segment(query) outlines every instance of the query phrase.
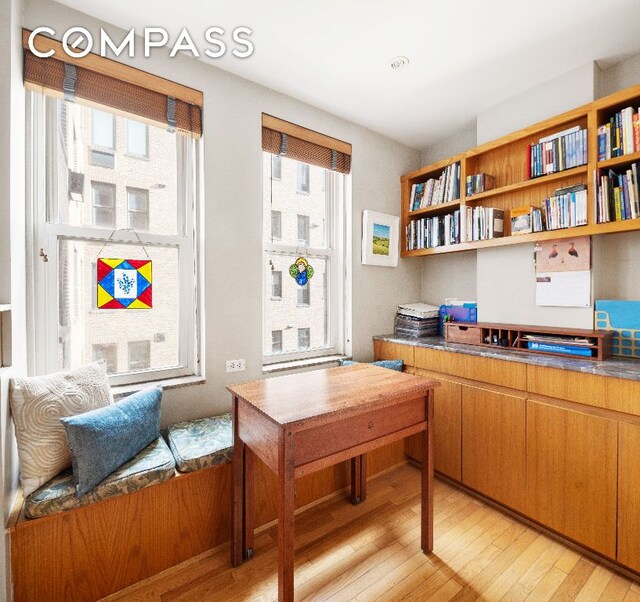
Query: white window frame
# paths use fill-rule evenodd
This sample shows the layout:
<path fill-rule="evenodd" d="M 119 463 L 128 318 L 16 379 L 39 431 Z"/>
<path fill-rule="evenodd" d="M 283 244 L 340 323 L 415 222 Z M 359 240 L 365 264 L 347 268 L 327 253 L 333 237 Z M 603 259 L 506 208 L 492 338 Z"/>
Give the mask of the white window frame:
<path fill-rule="evenodd" d="M 268 282 L 271 291 L 271 271 L 266 257 L 272 254 L 290 257 L 294 260 L 299 256 L 305 256 L 313 266 L 313 259 L 326 260 L 328 272 L 330 276 L 327 280 L 328 293 L 327 298 L 327 333 L 328 345 L 323 348 L 273 354 L 266 353 L 263 346 L 263 365 L 267 366 L 278 363 L 319 358 L 324 356 L 343 355 L 351 355 L 351 313 L 352 307 L 351 288 L 351 177 L 347 174 L 339 174 L 327 170 L 325 180 L 327 211 L 325 218 L 327 229 L 325 233 L 326 248 L 316 248 L 282 244 L 276 240 L 268 241 L 263 235 L 263 291 L 266 291 L 264 283 Z M 267 327 L 267 314 L 271 297 L 263 293 L 263 342 L 271 331 Z"/>
<path fill-rule="evenodd" d="M 178 366 L 131 373 L 111 375 L 109 379 L 112 386 L 127 385 L 201 375 L 204 371 L 201 348 L 202 311 L 201 306 L 201 289 L 197 282 L 202 273 L 202 241 L 195 233 L 200 231 L 202 168 L 202 141 L 183 136 L 178 138 L 183 145 L 193 145 L 190 162 L 187 153 L 178 153 L 180 164 L 178 189 L 184 191 L 185 202 L 177 202 L 179 233 L 171 236 L 142 232 L 136 234 L 128 230 L 114 230 L 55 223 L 50 217 L 55 214 L 55 206 L 50 208 L 46 194 L 46 181 L 55 178 L 55 170 L 46 177 L 45 171 L 50 170 L 50 165 L 46 160 L 46 152 L 55 152 L 55 141 L 45 134 L 46 112 L 50 123 L 56 123 L 53 103 L 46 103 L 47 95 L 27 90 L 27 192 L 29 200 L 27 211 L 27 223 L 33 224 L 33 231 L 28 233 L 29 247 L 29 280 L 35 294 L 31 295 L 33 317 L 29 321 L 29 364 L 36 373 L 58 372 L 58 325 L 59 273 L 58 241 L 66 239 L 94 242 L 106 242 L 112 234 L 111 243 L 129 245 L 139 248 L 141 243 L 149 249 L 156 247 L 178 248 L 178 291 L 179 356 Z M 120 310 L 99 310 L 113 312 L 115 321 Z M 46 263 L 40 255 L 40 248 L 46 253 Z M 186 210 L 188 198 L 192 210 Z"/>

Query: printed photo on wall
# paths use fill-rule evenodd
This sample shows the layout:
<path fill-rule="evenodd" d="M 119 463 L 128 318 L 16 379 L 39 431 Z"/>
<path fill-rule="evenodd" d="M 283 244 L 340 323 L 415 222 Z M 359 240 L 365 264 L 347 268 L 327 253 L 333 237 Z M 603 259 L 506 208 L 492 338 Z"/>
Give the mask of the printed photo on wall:
<path fill-rule="evenodd" d="M 399 217 L 366 210 L 363 213 L 362 264 L 393 267 L 397 266 L 398 256 L 398 233 Z"/>

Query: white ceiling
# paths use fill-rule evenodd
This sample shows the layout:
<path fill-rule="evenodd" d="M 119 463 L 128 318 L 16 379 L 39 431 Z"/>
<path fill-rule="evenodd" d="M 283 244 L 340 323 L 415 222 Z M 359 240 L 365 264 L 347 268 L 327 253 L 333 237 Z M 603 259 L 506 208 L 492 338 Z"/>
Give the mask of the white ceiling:
<path fill-rule="evenodd" d="M 222 59 L 206 59 L 221 68 L 284 93 L 419 149 L 470 124 L 478 113 L 543 82 L 595 59 L 604 67 L 640 51 L 640 0 L 629 0 L 430 0 L 188 0 L 181 2 L 162 0 L 62 0 L 63 4 L 126 29 L 160 25 L 175 33 L 185 26 L 201 48 L 206 47 L 202 31 L 216 24 L 229 31 L 240 25 L 251 27 L 255 51 L 251 57 L 241 60 L 227 55 Z M 409 56 L 410 64 L 401 70 L 391 70 L 388 60 L 397 55 Z"/>

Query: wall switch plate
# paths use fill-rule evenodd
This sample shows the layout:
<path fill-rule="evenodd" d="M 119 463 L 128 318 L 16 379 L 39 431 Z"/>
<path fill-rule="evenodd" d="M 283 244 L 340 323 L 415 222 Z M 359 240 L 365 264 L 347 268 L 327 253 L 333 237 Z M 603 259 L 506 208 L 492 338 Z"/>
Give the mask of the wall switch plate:
<path fill-rule="evenodd" d="M 235 372 L 244 371 L 246 368 L 246 364 L 245 359 L 239 359 L 235 360 L 226 360 L 226 372 Z"/>

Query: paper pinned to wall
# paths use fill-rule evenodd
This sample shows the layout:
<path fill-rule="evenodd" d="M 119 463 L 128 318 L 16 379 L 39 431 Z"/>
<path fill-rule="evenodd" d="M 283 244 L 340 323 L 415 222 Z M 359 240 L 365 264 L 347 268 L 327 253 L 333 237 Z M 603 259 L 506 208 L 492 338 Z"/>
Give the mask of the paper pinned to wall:
<path fill-rule="evenodd" d="M 589 235 L 575 238 L 537 242 L 535 248 L 536 270 L 536 306 L 581 307 L 589 307 L 591 303 L 591 240 Z"/>
<path fill-rule="evenodd" d="M 587 270 L 581 271 L 536 273 L 536 305 L 543 306 L 589 307 L 591 303 L 591 272 Z"/>

